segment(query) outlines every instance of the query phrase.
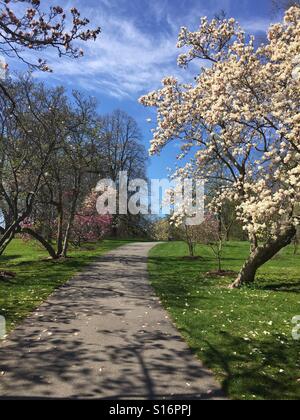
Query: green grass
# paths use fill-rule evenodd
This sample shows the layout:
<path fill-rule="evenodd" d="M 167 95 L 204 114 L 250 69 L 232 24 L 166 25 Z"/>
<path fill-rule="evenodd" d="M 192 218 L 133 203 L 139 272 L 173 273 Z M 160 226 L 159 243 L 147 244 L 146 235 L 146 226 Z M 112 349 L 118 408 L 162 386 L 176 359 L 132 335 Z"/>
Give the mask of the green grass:
<path fill-rule="evenodd" d="M 169 243 L 156 246 L 150 254 L 149 267 L 152 283 L 182 334 L 192 349 L 216 375 L 228 396 L 234 399 L 300 399 L 300 342 L 292 339 L 292 318 L 300 313 L 300 255 L 294 256 L 292 247 L 285 249 L 259 271 L 255 285 L 238 290 L 229 290 L 227 287 L 234 278 L 212 278 L 206 274 L 217 268 L 209 248 L 199 246 L 196 252 L 204 258 L 196 260 L 187 259 L 188 251 L 184 243 Z M 238 271 L 249 251 L 249 243 L 232 242 L 226 246 L 223 264 L 226 270 Z"/>
<path fill-rule="evenodd" d="M 127 243 L 131 241 L 109 240 L 96 244 L 87 244 L 81 249 L 75 249 L 71 250 L 69 259 L 57 262 L 52 261 L 48 259 L 48 254 L 34 242 L 24 243 L 23 241 L 16 239 L 11 244 L 4 255 L 0 257 L 0 271 L 10 271 L 16 274 L 16 278 L 8 281 L 0 281 L 0 315 L 4 316 L 6 320 L 8 333 L 9 332 L 44 301 L 56 289 L 65 283 L 75 274 L 80 271 L 98 256 Z"/>

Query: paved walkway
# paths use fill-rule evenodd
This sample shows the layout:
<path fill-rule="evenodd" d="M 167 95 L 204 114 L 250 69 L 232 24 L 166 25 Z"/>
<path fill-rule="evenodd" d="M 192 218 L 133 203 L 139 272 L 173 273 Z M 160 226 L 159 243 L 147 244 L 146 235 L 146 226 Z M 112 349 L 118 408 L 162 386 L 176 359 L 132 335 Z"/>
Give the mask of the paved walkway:
<path fill-rule="evenodd" d="M 219 399 L 223 397 L 220 388 L 211 375 L 192 354 L 168 318 L 149 284 L 147 277 L 147 254 L 154 244 L 147 243 L 124 246 L 103 257 L 52 295 L 46 303 L 9 337 L 8 341 L 0 344 L 0 397 L 57 398 L 153 399 L 160 398 L 174 399 L 185 398 Z"/>

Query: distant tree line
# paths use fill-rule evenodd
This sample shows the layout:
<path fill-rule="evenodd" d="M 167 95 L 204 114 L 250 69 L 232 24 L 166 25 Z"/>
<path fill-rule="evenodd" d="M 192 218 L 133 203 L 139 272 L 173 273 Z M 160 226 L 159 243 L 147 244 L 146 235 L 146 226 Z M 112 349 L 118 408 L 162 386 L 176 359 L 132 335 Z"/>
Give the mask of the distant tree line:
<path fill-rule="evenodd" d="M 97 214 L 94 190 L 100 178 L 110 178 L 117 181 L 119 171 L 128 171 L 129 179 L 146 176 L 147 153 L 141 143 L 141 134 L 135 121 L 121 110 L 106 116 L 100 116 L 97 112 L 97 105 L 95 101 L 74 91 L 70 99 L 62 87 L 48 88 L 42 84 L 35 83 L 30 76 L 26 76 L 13 81 L 8 79 L 5 83 L 5 90 L 14 101 L 15 105 L 13 114 L 5 93 L 0 93 L 0 205 L 3 219 L 0 228 L 0 256 L 17 234 L 36 239 L 46 248 L 52 258 L 67 257 L 70 240 L 77 244 L 83 239 L 99 239 L 105 234 L 124 235 L 137 234 L 141 220 L 137 217 L 122 216 L 104 217 Z"/>

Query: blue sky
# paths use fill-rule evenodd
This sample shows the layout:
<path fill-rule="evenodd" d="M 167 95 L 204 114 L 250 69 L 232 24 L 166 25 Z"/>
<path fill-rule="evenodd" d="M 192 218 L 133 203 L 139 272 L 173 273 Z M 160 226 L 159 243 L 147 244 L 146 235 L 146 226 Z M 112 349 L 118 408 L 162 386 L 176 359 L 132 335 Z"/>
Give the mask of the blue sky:
<path fill-rule="evenodd" d="M 155 117 L 154 113 L 138 104 L 138 98 L 143 94 L 160 86 L 161 79 L 167 75 L 174 75 L 180 78 L 186 78 L 185 71 L 177 68 L 176 59 L 179 52 L 176 48 L 177 36 L 180 26 L 187 26 L 195 31 L 201 16 L 212 16 L 223 9 L 229 17 L 236 17 L 247 32 L 259 35 L 263 34 L 271 22 L 276 20 L 272 13 L 271 0 L 128 0 L 74 0 L 60 3 L 67 9 L 73 6 L 78 7 L 82 14 L 90 19 L 94 26 L 102 26 L 102 34 L 96 42 L 85 45 L 85 57 L 79 60 L 59 59 L 52 54 L 48 56 L 49 62 L 54 71 L 52 75 L 39 73 L 34 76 L 45 80 L 51 84 L 63 84 L 69 89 L 78 89 L 98 99 L 100 113 L 106 113 L 118 108 L 125 110 L 136 119 L 143 133 L 144 141 L 147 148 L 151 139 L 150 125 L 145 120 Z M 159 157 L 150 159 L 149 176 L 155 178 L 167 176 L 166 168 L 174 166 L 175 157 L 179 152 L 178 146 L 172 145 Z M 54 2 L 44 0 L 45 4 Z"/>

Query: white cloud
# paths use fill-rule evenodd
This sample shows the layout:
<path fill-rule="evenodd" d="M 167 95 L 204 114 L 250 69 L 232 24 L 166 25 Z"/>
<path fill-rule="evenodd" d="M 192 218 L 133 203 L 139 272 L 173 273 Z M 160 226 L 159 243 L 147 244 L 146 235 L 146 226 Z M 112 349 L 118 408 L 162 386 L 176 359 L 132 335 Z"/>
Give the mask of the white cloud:
<path fill-rule="evenodd" d="M 207 14 L 207 3 L 200 1 L 196 14 L 194 8 L 188 9 L 185 14 L 173 13 L 167 0 L 152 0 L 147 11 L 150 15 L 144 20 L 138 22 L 138 16 L 130 15 L 129 8 L 127 1 L 98 0 L 98 4 L 94 9 L 78 0 L 71 0 L 77 4 L 83 15 L 89 17 L 93 26 L 102 26 L 102 34 L 96 42 L 90 42 L 84 45 L 85 57 L 79 60 L 74 60 L 63 58 L 58 60 L 56 55 L 50 53 L 48 61 L 54 72 L 51 78 L 61 83 L 86 89 L 92 93 L 102 93 L 115 98 L 131 98 L 135 100 L 142 94 L 159 87 L 161 79 L 167 75 L 174 75 L 180 79 L 190 77 L 187 73 L 177 67 L 176 59 L 179 52 L 176 47 L 177 35 L 180 25 L 186 25 L 196 30 L 200 15 Z M 241 20 L 241 25 L 249 32 L 254 33 L 266 30 L 271 22 L 266 19 Z M 141 25 L 146 21 L 152 24 L 146 28 Z M 49 75 L 38 73 L 37 77 L 49 77 Z M 225 7 L 229 0 L 222 0 L 222 3 Z M 218 2 L 214 1 L 216 9 Z M 196 67 L 190 67 L 195 71 Z M 150 33 L 150 28 L 154 29 Z"/>
<path fill-rule="evenodd" d="M 52 77 L 58 80 L 62 79 L 76 82 L 78 86 L 93 91 L 93 90 L 103 92 L 112 96 L 121 98 L 130 96 L 135 99 L 139 95 L 157 87 L 163 77 L 169 74 L 180 76 L 181 70 L 177 67 L 176 62 L 178 51 L 176 47 L 177 33 L 172 31 L 159 34 L 145 32 L 132 20 L 123 18 L 103 11 L 97 12 L 93 11 L 93 24 L 102 26 L 102 33 L 98 40 L 84 45 L 85 57 L 79 60 L 72 60 L 63 58 L 59 60 L 50 56 L 48 61 L 54 72 Z M 85 9 L 82 14 L 91 13 L 90 9 Z M 46 77 L 40 74 L 39 77 Z"/>
<path fill-rule="evenodd" d="M 258 32 L 267 32 L 268 29 L 271 24 L 272 23 L 270 19 L 256 18 L 258 19 L 241 20 L 240 23 L 243 28 L 248 32 L 254 34 Z"/>

